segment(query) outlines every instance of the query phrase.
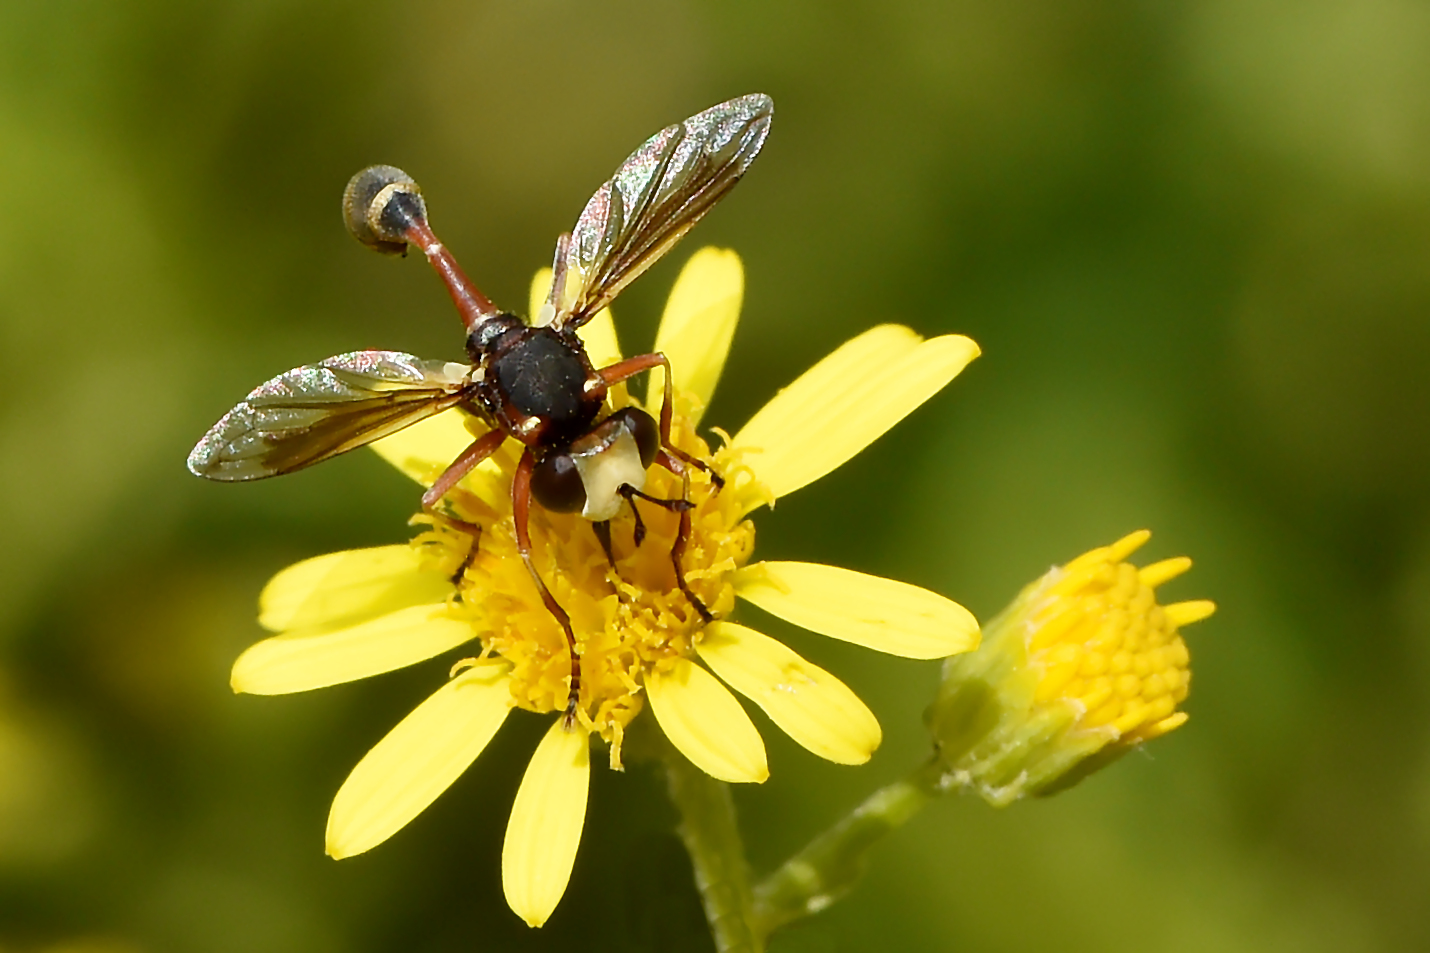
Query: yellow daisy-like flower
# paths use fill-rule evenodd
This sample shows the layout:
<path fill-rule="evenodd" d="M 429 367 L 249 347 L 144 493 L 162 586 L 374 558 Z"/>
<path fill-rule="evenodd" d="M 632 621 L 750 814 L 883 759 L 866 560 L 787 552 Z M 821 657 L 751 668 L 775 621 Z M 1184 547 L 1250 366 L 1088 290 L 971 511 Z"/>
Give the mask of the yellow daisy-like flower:
<path fill-rule="evenodd" d="M 778 395 L 714 453 L 694 431 L 721 374 L 743 296 L 743 270 L 735 253 L 705 248 L 689 260 L 669 298 L 655 346 L 670 358 L 677 387 L 673 442 L 725 478 L 722 490 L 697 471 L 689 489 L 691 532 L 681 560 L 689 586 L 716 619 L 707 625 L 678 587 L 672 557 L 679 516 L 639 502 L 647 535 L 637 546 L 629 508 L 612 521 L 614 568 L 585 519 L 532 509 L 531 532 L 536 568 L 572 621 L 582 662 L 577 722 L 567 729 L 557 716 L 531 759 L 512 808 L 503 851 L 503 885 L 511 908 L 534 927 L 546 921 L 566 888 L 584 822 L 591 734 L 603 738 L 618 769 L 624 729 L 647 703 L 670 741 L 699 768 L 725 782 L 762 782 L 768 775 L 763 740 L 728 686 L 752 701 L 800 745 L 833 762 L 865 762 L 882 739 L 877 719 L 842 682 L 758 631 L 725 620 L 739 597 L 806 629 L 896 655 L 931 659 L 969 650 L 980 640 L 976 619 L 958 604 L 920 588 L 831 566 L 796 562 L 749 562 L 755 540 L 749 513 L 837 468 L 939 390 L 980 352 L 961 335 L 924 340 L 903 326 L 879 326 L 842 346 Z M 516 550 L 510 487 L 520 448 L 511 440 L 446 498 L 462 520 L 483 527 L 477 538 L 439 519 L 417 517 L 426 528 L 411 544 L 337 553 L 302 562 L 278 574 L 262 593 L 260 624 L 280 634 L 251 646 L 235 663 L 231 682 L 236 691 L 271 694 L 313 689 L 398 669 L 477 640 L 481 651 L 455 665 L 452 677 L 390 732 L 357 765 L 334 799 L 327 830 L 328 853 L 341 858 L 368 851 L 413 819 L 474 761 L 513 708 L 559 714 L 566 706 L 571 667 L 564 632 L 543 603 Z M 373 445 L 403 471 L 427 486 L 486 424 L 450 410 Z M 581 336 L 596 367 L 614 363 L 621 355 L 608 312 L 583 327 Z M 682 481 L 655 466 L 644 491 L 670 500 L 683 493 Z M 533 310 L 546 298 L 550 272 L 532 282 Z M 636 402 L 619 386 L 611 390 L 612 409 Z"/>
<path fill-rule="evenodd" d="M 947 660 L 939 695 L 927 714 L 947 786 L 969 787 L 998 807 L 1029 794 L 1050 794 L 1063 789 L 1141 744 L 1174 730 L 1188 719 L 1177 707 L 1188 695 L 1191 659 L 1179 628 L 1211 616 L 1216 606 L 1205 599 L 1158 605 L 1156 588 L 1191 569 L 1191 559 L 1176 557 L 1138 568 L 1125 560 L 1152 535 L 1144 529 L 1086 553 L 1030 584 L 986 629 L 987 637 L 978 651 Z"/>

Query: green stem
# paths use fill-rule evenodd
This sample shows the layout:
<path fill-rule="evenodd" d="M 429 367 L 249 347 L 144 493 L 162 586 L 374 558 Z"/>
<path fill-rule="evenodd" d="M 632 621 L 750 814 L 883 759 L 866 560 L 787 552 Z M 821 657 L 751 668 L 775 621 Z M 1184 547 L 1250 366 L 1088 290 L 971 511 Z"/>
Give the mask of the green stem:
<path fill-rule="evenodd" d="M 692 764 L 671 745 L 665 744 L 663 758 L 671 797 L 681 816 L 678 832 L 692 860 L 696 884 L 718 953 L 761 953 L 764 944 L 753 928 L 753 906 L 748 868 L 739 834 L 734 807 L 728 785 L 711 777 Z"/>
<path fill-rule="evenodd" d="M 754 927 L 758 937 L 765 938 L 774 930 L 797 919 L 819 912 L 851 891 L 863 874 L 869 851 L 888 834 L 905 823 L 941 793 L 938 782 L 943 773 L 933 762 L 916 769 L 910 775 L 877 791 L 836 824 L 821 834 L 755 887 Z"/>

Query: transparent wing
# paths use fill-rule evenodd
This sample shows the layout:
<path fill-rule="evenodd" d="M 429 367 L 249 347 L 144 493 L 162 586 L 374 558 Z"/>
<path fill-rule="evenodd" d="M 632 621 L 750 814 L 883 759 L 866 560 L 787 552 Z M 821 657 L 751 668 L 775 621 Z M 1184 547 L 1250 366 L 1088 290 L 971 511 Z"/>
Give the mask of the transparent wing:
<path fill-rule="evenodd" d="M 737 183 L 762 148 L 772 119 L 773 101 L 764 94 L 751 94 L 724 102 L 657 133 L 632 154 L 588 202 L 571 234 L 558 242 L 555 280 L 544 313 L 558 329 L 564 326 L 579 327 L 614 299 L 620 291 L 666 252 Z"/>
<path fill-rule="evenodd" d="M 292 472 L 379 439 L 459 403 L 465 395 L 468 366 L 423 360 L 402 352 L 368 350 L 337 355 L 315 364 L 297 367 L 259 386 L 211 428 L 190 453 L 187 467 L 197 475 L 220 481 L 245 481 Z"/>

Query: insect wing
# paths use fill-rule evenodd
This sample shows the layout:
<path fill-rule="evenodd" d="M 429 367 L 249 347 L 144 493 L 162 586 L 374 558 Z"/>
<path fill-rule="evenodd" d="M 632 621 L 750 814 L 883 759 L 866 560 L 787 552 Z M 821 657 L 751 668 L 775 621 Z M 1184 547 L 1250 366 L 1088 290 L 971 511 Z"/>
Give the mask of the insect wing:
<path fill-rule="evenodd" d="M 379 439 L 457 404 L 465 395 L 467 366 L 423 360 L 402 352 L 368 350 L 337 355 L 315 364 L 297 367 L 260 385 L 211 428 L 190 453 L 187 467 L 197 475 L 220 481 L 245 481 L 292 472 Z"/>
<path fill-rule="evenodd" d="M 722 103 L 659 132 L 636 150 L 589 200 L 568 240 L 558 244 L 557 276 L 548 302 L 555 327 L 579 327 L 614 299 L 623 288 L 653 264 L 735 185 L 759 152 L 767 136 L 774 111 L 771 98 L 762 94 L 751 94 Z"/>

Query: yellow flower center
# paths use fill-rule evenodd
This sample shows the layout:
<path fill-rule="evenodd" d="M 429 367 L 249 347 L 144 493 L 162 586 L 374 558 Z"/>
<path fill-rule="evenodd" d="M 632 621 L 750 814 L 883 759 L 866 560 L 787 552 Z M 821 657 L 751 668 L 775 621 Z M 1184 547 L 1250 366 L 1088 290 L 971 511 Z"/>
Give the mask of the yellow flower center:
<path fill-rule="evenodd" d="M 1094 550 L 1042 578 L 1027 596 L 1027 661 L 1037 680 L 1034 698 L 1039 705 L 1063 700 L 1080 713 L 1071 731 L 1111 733 L 1112 738 L 1130 746 L 1162 735 L 1185 722 L 1187 715 L 1175 709 L 1187 696 L 1190 679 L 1189 654 L 1177 626 L 1193 620 L 1179 607 L 1164 608 L 1156 603 L 1154 588 L 1165 576 L 1183 571 L 1190 561 L 1170 560 L 1141 570 L 1122 560 L 1145 541 L 1147 533 L 1135 533 L 1113 545 Z"/>
<path fill-rule="evenodd" d="M 623 729 L 640 710 L 645 676 L 692 655 L 706 624 L 678 586 L 671 552 L 679 530 L 680 515 L 646 502 L 635 501 L 647 532 L 639 547 L 634 543 L 635 519 L 627 505 L 610 522 L 615 566 L 610 563 L 589 521 L 576 514 L 555 514 L 533 505 L 529 522 L 534 564 L 551 593 L 570 616 L 581 659 L 580 722 L 612 744 L 612 764 L 618 766 Z M 417 517 L 431 526 L 413 541 L 430 556 L 429 569 L 454 579 L 457 587 L 450 610 L 472 622 L 485 656 L 496 655 L 511 663 L 512 705 L 538 712 L 560 711 L 566 707 L 570 669 L 566 635 L 543 602 L 517 551 L 509 488 L 520 448 L 511 440 L 493 459 L 495 492 L 479 495 L 459 489 L 447 497 L 459 517 L 484 528 L 478 539 L 441 521 Z M 735 601 L 731 575 L 748 561 L 754 546 L 754 525 L 743 517 L 763 491 L 751 472 L 728 446 L 712 455 L 706 442 L 694 433 L 683 414 L 674 415 L 671 441 L 680 449 L 709 464 L 727 483 L 718 490 L 707 474 L 692 468 L 689 494 L 691 527 L 681 563 L 689 587 L 717 619 L 729 613 Z M 650 469 L 644 493 L 663 499 L 680 499 L 683 481 L 658 465 Z"/>

